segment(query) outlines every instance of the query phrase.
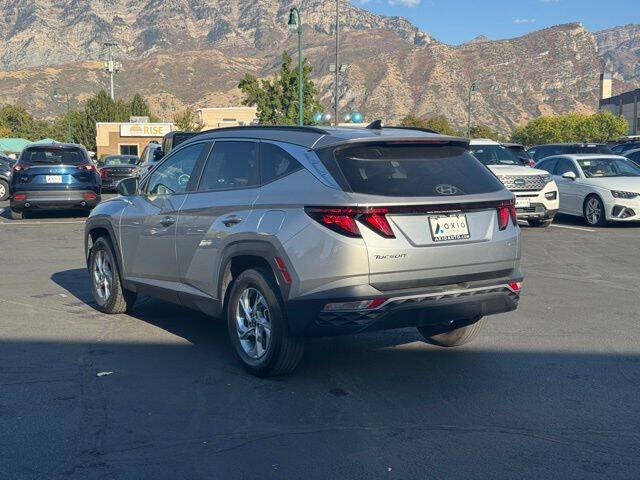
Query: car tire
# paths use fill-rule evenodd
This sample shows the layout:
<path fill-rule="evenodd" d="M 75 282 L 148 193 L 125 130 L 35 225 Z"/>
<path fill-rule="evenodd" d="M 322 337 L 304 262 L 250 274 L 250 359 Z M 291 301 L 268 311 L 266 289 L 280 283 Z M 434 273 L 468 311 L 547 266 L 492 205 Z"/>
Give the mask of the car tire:
<path fill-rule="evenodd" d="M 126 290 L 122 286 L 120 275 L 111 243 L 108 238 L 103 236 L 98 238 L 93 244 L 89 258 L 89 270 L 92 293 L 98 310 L 104 313 L 111 314 L 118 314 L 128 312 L 133 308 L 137 297 L 137 293 Z M 105 287 L 105 281 L 108 282 L 108 291 Z"/>
<path fill-rule="evenodd" d="M 4 201 L 8 199 L 10 195 L 9 192 L 9 187 L 8 183 L 4 180 L 0 178 L 0 201 Z"/>
<path fill-rule="evenodd" d="M 11 209 L 10 207 L 9 212 L 10 219 L 15 220 L 22 220 L 24 217 L 24 212 L 15 210 L 12 207 Z"/>
<path fill-rule="evenodd" d="M 543 220 L 535 218 L 533 218 L 527 220 L 530 227 L 537 228 L 546 228 L 550 226 L 553 220 L 549 219 Z"/>
<path fill-rule="evenodd" d="M 484 327 L 486 323 L 485 318 L 480 318 L 480 319 L 471 324 L 444 332 L 433 334 L 437 330 L 432 327 L 416 327 L 421 334 L 426 342 L 430 344 L 442 347 L 454 347 L 463 345 L 472 341 Z"/>
<path fill-rule="evenodd" d="M 586 199 L 583 206 L 583 215 L 585 220 L 590 226 L 597 227 L 603 227 L 607 225 L 607 223 L 604 206 L 602 200 L 596 195 L 589 195 Z"/>
<path fill-rule="evenodd" d="M 245 369 L 253 375 L 260 377 L 282 375 L 292 372 L 297 366 L 303 354 L 304 346 L 303 340 L 290 335 L 282 300 L 271 271 L 265 268 L 257 268 L 244 271 L 234 280 L 226 307 L 228 331 L 235 352 Z"/>

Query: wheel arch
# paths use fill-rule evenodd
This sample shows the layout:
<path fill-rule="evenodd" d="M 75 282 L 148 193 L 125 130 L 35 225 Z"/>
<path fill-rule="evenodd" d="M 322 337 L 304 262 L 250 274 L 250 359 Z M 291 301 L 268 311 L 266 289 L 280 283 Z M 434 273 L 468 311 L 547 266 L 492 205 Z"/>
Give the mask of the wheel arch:
<path fill-rule="evenodd" d="M 109 222 L 102 220 L 93 220 L 95 221 L 87 222 L 85 230 L 85 260 L 89 268 L 88 264 L 91 251 L 91 247 L 89 244 L 93 245 L 98 238 L 105 236 L 110 241 L 111 245 L 114 250 L 115 258 L 122 282 L 123 278 L 122 259 L 120 248 L 113 227 Z"/>
<path fill-rule="evenodd" d="M 609 217 L 608 217 L 606 205 L 602 197 L 598 192 L 592 191 L 585 195 L 582 206 L 583 217 L 587 218 L 586 217 L 586 205 L 590 198 L 595 197 L 601 202 L 603 208 L 603 212 L 605 219 L 605 220 L 609 220 Z"/>

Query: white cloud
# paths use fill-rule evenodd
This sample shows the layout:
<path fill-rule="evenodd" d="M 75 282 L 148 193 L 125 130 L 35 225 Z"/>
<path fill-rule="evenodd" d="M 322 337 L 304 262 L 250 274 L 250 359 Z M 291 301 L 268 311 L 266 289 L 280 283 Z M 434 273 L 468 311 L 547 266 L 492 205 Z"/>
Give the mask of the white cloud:
<path fill-rule="evenodd" d="M 524 18 L 516 18 L 515 20 L 514 18 L 512 23 L 517 24 L 531 24 L 536 22 L 536 19 L 534 18 L 528 18 L 530 19 Z"/>
<path fill-rule="evenodd" d="M 418 6 L 421 2 L 421 0 L 388 0 L 388 3 L 393 6 L 397 5 L 409 7 L 413 7 Z"/>

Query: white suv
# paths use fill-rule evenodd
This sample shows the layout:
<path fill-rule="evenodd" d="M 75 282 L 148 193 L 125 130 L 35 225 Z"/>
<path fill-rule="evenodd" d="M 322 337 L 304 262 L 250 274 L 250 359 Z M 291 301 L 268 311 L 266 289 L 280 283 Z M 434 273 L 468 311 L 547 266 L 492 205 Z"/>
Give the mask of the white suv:
<path fill-rule="evenodd" d="M 473 139 L 470 143 L 470 149 L 475 157 L 492 171 L 507 188 L 515 194 L 517 215 L 519 219 L 527 220 L 531 227 L 546 227 L 550 225 L 559 208 L 558 188 L 552 177 L 548 172 L 524 166 L 515 154 L 497 142 L 489 139 Z"/>

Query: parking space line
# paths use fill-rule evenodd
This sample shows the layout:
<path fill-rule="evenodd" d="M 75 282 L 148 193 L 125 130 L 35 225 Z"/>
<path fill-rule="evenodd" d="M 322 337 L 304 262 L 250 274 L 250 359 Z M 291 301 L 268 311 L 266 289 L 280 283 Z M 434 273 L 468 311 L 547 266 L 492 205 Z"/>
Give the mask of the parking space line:
<path fill-rule="evenodd" d="M 36 226 L 40 225 L 59 224 L 79 224 L 86 223 L 83 221 L 36 221 L 34 222 L 24 223 L 4 222 L 0 222 L 0 225 L 17 226 Z"/>
<path fill-rule="evenodd" d="M 596 232 L 596 230 L 592 229 L 587 229 L 589 228 L 571 226 L 559 224 L 552 224 L 549 226 L 560 228 L 562 228 L 574 230 L 589 232 Z"/>

